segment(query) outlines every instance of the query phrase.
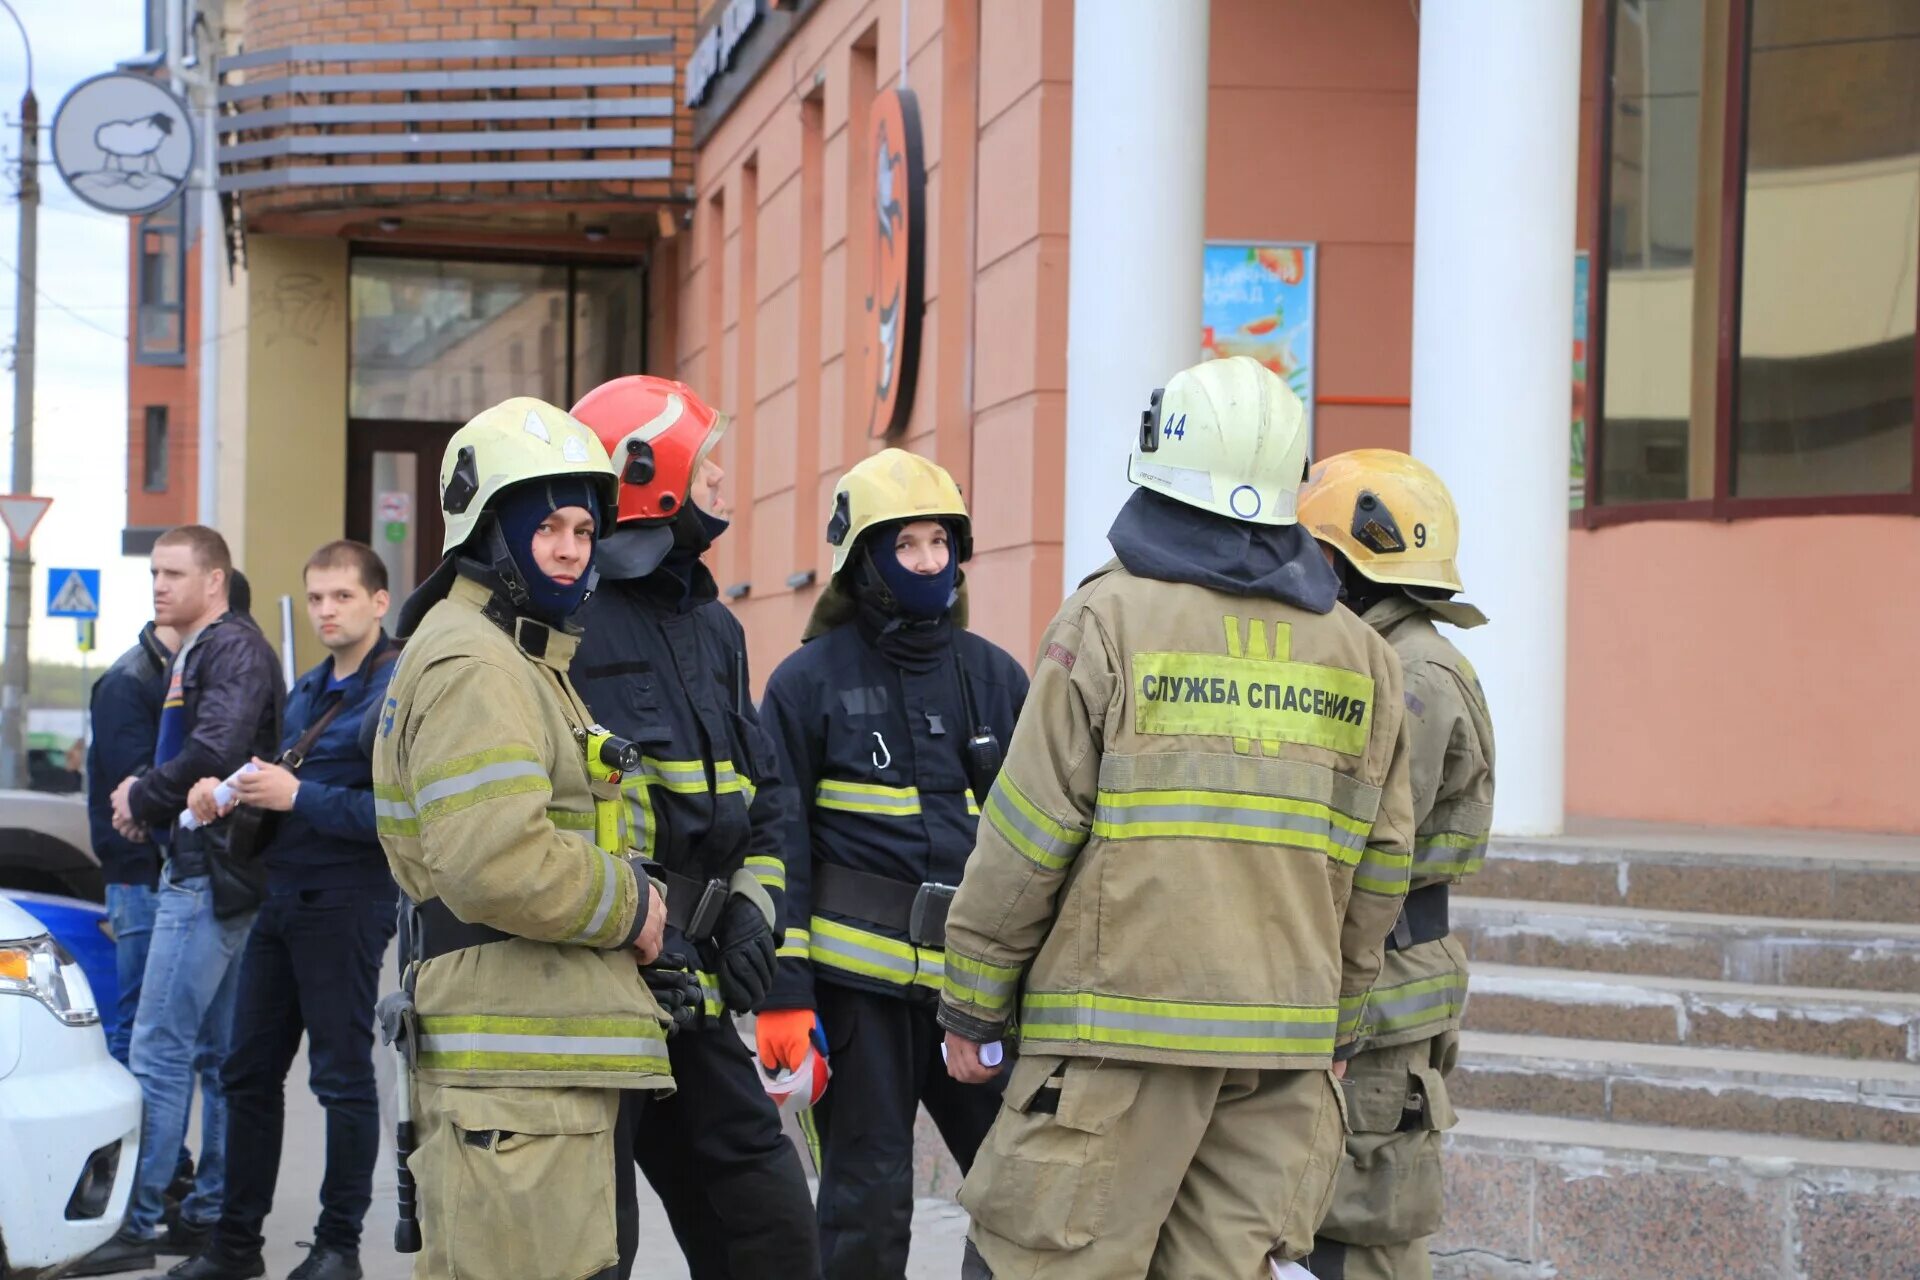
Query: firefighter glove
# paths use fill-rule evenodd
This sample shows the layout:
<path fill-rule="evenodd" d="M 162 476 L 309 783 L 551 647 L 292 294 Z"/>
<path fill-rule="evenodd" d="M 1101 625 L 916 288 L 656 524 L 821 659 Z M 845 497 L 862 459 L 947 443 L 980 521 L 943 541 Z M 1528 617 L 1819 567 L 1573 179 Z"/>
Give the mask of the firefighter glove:
<path fill-rule="evenodd" d="M 771 992 L 775 968 L 776 944 L 773 933 L 760 906 L 745 896 L 735 894 L 729 898 L 722 914 L 714 939 L 719 951 L 717 970 L 722 998 L 729 1009 L 736 1013 L 754 1012 L 763 1004 Z"/>
<path fill-rule="evenodd" d="M 703 1016 L 703 996 L 698 974 L 686 968 L 644 967 L 641 972 L 655 999 L 668 1019 L 667 1034 L 671 1036 L 681 1031 L 699 1027 Z"/>

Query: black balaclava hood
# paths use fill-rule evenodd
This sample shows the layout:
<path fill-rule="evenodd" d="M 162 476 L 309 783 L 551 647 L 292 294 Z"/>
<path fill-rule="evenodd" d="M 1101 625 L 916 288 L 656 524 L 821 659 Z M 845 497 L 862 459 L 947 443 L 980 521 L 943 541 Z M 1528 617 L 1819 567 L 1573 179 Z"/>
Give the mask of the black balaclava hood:
<path fill-rule="evenodd" d="M 951 607 L 958 579 L 958 566 L 951 560 L 943 574 L 926 576 L 931 588 L 907 582 L 907 589 L 921 591 L 920 608 L 937 592 L 946 603 L 932 616 L 910 612 L 889 583 L 901 574 L 921 579 L 900 567 L 892 543 L 902 522 L 887 522 L 865 531 L 841 574 L 856 604 L 856 622 L 867 642 L 892 663 L 907 670 L 922 673 L 935 669 L 952 642 Z M 891 562 L 895 573 L 889 575 L 882 567 L 882 560 Z"/>
<path fill-rule="evenodd" d="M 599 519 L 599 500 L 590 482 L 572 476 L 522 482 L 504 491 L 492 504 L 492 517 L 524 587 L 527 598 L 524 610 L 528 615 L 558 629 L 583 603 L 594 586 L 593 557 L 591 553 L 579 576 L 571 585 L 558 582 L 539 568 L 531 543 L 538 528 L 554 511 L 569 507 L 582 507 Z"/>

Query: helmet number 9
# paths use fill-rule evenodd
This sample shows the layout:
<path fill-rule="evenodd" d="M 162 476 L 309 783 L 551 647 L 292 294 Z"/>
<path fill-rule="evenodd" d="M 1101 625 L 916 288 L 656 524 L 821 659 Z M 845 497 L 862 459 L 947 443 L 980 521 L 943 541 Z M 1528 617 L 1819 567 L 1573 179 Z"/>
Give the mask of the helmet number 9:
<path fill-rule="evenodd" d="M 1415 546 L 1423 548 L 1426 544 L 1427 538 L 1427 531 L 1424 523 L 1416 523 L 1413 529 Z"/>

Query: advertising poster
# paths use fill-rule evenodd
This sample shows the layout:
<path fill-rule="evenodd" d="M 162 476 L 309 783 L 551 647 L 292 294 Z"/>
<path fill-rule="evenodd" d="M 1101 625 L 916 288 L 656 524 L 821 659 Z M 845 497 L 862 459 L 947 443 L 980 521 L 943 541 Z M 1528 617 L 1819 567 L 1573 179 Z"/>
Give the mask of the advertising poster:
<path fill-rule="evenodd" d="M 1587 425 L 1586 420 L 1588 351 L 1588 324 L 1590 273 L 1588 252 L 1581 251 L 1576 254 L 1574 266 L 1572 413 L 1570 463 L 1570 509 L 1579 510 L 1584 506 L 1585 498 Z"/>
<path fill-rule="evenodd" d="M 1295 243 L 1210 242 L 1204 247 L 1203 354 L 1207 359 L 1244 355 L 1253 357 L 1285 378 L 1307 407 L 1310 442 L 1314 413 L 1314 370 L 1316 245 Z"/>

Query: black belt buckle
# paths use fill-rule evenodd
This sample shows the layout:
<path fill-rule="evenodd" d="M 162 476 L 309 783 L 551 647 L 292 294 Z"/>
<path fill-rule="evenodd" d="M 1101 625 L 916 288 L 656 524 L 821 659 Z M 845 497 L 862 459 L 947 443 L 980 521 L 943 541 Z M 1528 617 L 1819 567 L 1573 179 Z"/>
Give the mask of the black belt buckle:
<path fill-rule="evenodd" d="M 944 947 L 947 915 L 958 887 L 932 882 L 919 885 L 911 908 L 908 927 L 909 940 L 917 946 Z"/>
<path fill-rule="evenodd" d="M 718 926 L 730 891 L 728 881 L 714 878 L 706 884 L 684 930 L 686 937 L 694 943 L 704 942 L 712 938 Z"/>

